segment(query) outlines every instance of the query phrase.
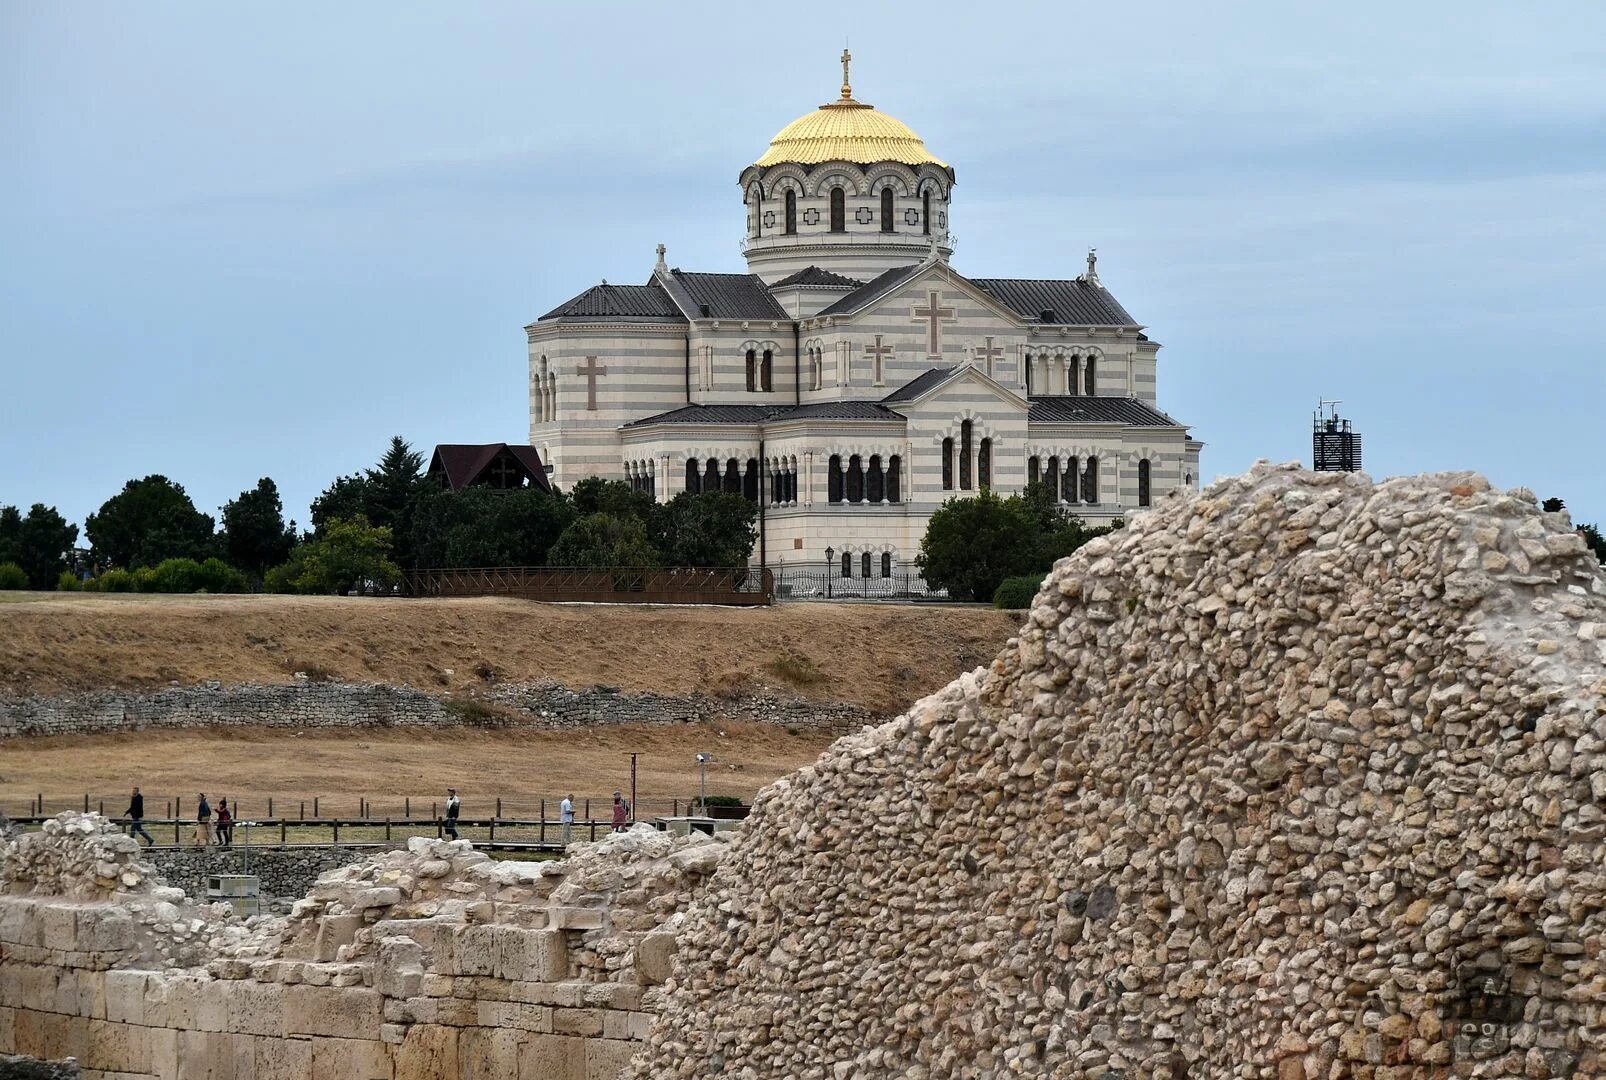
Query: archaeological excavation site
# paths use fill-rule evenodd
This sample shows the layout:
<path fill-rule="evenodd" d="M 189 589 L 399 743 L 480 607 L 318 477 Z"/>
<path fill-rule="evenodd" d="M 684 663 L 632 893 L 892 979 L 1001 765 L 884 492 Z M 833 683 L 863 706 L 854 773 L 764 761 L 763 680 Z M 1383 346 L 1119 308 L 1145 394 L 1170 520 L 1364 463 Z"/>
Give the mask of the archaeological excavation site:
<path fill-rule="evenodd" d="M 1385 480 L 1265 465 L 1139 515 L 1054 567 L 1019 632 L 993 660 L 888 722 L 839 739 L 812 765 L 765 788 L 740 832 L 677 839 L 642 825 L 547 863 L 498 861 L 464 843 L 423 839 L 324 874 L 288 915 L 237 916 L 167 886 L 111 822 L 67 813 L 0 849 L 0 1052 L 73 1065 L 83 1077 L 385 1080 L 1004 1077 L 1340 1079 L 1606 1077 L 1606 575 L 1565 516 L 1468 473 Z"/>

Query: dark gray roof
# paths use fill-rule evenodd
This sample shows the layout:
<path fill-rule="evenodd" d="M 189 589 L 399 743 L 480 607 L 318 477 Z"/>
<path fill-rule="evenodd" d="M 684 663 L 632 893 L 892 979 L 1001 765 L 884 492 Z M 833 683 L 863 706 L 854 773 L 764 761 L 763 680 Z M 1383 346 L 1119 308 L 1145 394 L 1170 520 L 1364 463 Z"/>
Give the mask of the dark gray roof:
<path fill-rule="evenodd" d="M 991 294 L 1028 321 L 1052 324 L 1137 326 L 1136 322 L 1105 288 L 1079 280 L 989 279 L 971 278 L 971 282 Z"/>
<path fill-rule="evenodd" d="M 623 426 L 630 427 L 662 423 L 718 423 L 751 425 L 761 422 L 774 410 L 775 406 L 730 404 L 712 404 L 708 405 L 688 405 L 633 421 Z"/>
<path fill-rule="evenodd" d="M 1030 422 L 1120 423 L 1137 426 L 1161 426 L 1180 427 L 1184 425 L 1149 405 L 1134 398 L 1119 397 L 1055 396 L 1031 396 L 1028 417 Z"/>
<path fill-rule="evenodd" d="M 843 288 L 856 288 L 866 283 L 861 280 L 851 278 L 824 270 L 814 264 L 786 277 L 775 283 L 774 288 L 789 286 L 813 286 Z"/>
<path fill-rule="evenodd" d="M 630 427 L 658 424 L 714 424 L 751 425 L 766 422 L 803 419 L 832 419 L 905 420 L 902 415 L 878 403 L 859 401 L 817 403 L 799 406 L 752 405 L 731 404 L 689 405 L 636 420 L 623 426 Z"/>
<path fill-rule="evenodd" d="M 856 401 L 840 401 L 815 403 L 783 410 L 768 418 L 771 422 L 798 419 L 832 419 L 905 420 L 903 415 L 876 402 Z"/>
<path fill-rule="evenodd" d="M 929 369 L 909 382 L 898 388 L 881 400 L 887 403 L 905 402 L 913 400 L 944 380 L 954 372 L 955 366 L 944 366 Z"/>
<path fill-rule="evenodd" d="M 685 291 L 694 307 L 687 315 L 694 318 L 790 320 L 790 316 L 769 293 L 761 278 L 754 274 L 696 273 L 674 269 L 671 275 Z"/>
<path fill-rule="evenodd" d="M 681 313 L 664 289 L 654 284 L 640 285 L 613 285 L 604 283 L 590 288 L 540 317 L 539 321 L 565 317 L 597 317 L 601 316 L 634 317 L 683 318 Z"/>
<path fill-rule="evenodd" d="M 885 271 L 853 291 L 842 297 L 817 314 L 823 316 L 852 312 L 863 303 L 886 291 L 896 287 L 915 275 L 925 265 L 917 263 L 902 267 L 896 267 Z"/>

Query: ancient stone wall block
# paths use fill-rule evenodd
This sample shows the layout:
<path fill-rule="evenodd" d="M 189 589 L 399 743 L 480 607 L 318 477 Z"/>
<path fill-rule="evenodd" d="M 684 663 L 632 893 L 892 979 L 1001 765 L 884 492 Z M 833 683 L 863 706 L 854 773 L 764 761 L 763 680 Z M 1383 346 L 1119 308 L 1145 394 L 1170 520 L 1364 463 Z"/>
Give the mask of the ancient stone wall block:
<path fill-rule="evenodd" d="M 150 1042 L 147 1029 L 139 1026 L 101 1021 L 92 1021 L 87 1024 L 88 1032 L 88 1049 L 81 1064 L 87 1069 L 116 1073 L 146 1073 L 151 1071 Z"/>
<path fill-rule="evenodd" d="M 438 1080 L 442 1078 L 459 1078 L 460 1074 L 458 1047 L 459 1034 L 454 1028 L 430 1024 L 416 1024 L 408 1028 L 401 1043 L 393 1052 L 394 1071 L 393 1080 Z"/>
<path fill-rule="evenodd" d="M 573 1035 L 589 1037 L 601 1036 L 603 1028 L 602 1010 L 586 1008 L 557 1008 L 552 1011 L 552 1031 L 556 1034 Z"/>
<path fill-rule="evenodd" d="M 539 1035 L 525 1041 L 519 1050 L 517 1076 L 521 1080 L 587 1080 L 586 1039 L 554 1035 Z"/>
<path fill-rule="evenodd" d="M 393 1066 L 389 1047 L 378 1039 L 378 1026 L 377 1021 L 371 1030 L 372 1038 L 351 1038 L 316 1036 L 311 1041 L 311 1072 L 307 1075 L 318 1078 L 328 1077 L 334 1080 L 393 1080 Z"/>
<path fill-rule="evenodd" d="M 144 971 L 114 970 L 104 973 L 106 1008 L 106 1019 L 115 1023 L 140 1024 L 145 1023 L 145 1010 L 147 975 Z"/>
<path fill-rule="evenodd" d="M 22 897 L 0 896 L 0 943 L 42 947 L 42 925 L 36 914 L 37 901 Z"/>
<path fill-rule="evenodd" d="M 301 986 L 285 996 L 285 1030 L 287 1034 L 325 1036 L 341 1039 L 375 1038 L 381 1019 L 381 997 L 375 990 L 358 987 L 323 987 Z"/>
<path fill-rule="evenodd" d="M 518 1076 L 519 1043 L 528 1036 L 523 1032 L 512 1030 L 501 1030 L 479 1027 L 471 1027 L 460 1031 L 458 1045 L 459 1067 L 463 1076 L 495 1078 Z"/>
<path fill-rule="evenodd" d="M 617 1080 L 640 1047 L 633 1042 L 604 1038 L 593 1038 L 585 1040 L 586 1080 Z"/>
<path fill-rule="evenodd" d="M 337 960 L 339 947 L 351 944 L 357 931 L 365 925 L 365 919 L 359 914 L 347 914 L 343 915 L 324 916 L 319 919 L 314 948 L 314 958 L 321 963 Z"/>
<path fill-rule="evenodd" d="M 638 940 L 635 950 L 635 965 L 638 978 L 646 985 L 659 985 L 669 978 L 676 950 L 676 941 L 673 934 L 666 932 L 655 932 L 644 935 Z"/>
<path fill-rule="evenodd" d="M 455 935 L 454 956 L 456 974 L 466 976 L 492 976 L 496 973 L 498 926 L 465 926 L 458 929 Z"/>
<path fill-rule="evenodd" d="M 218 984 L 218 991 L 225 1001 L 227 1029 L 231 1031 L 247 1034 L 278 1037 L 284 1035 L 285 1023 L 286 998 L 293 990 L 277 984 L 241 980 Z"/>
<path fill-rule="evenodd" d="M 13 1020 L 13 1038 L 12 1049 L 17 1053 L 47 1060 L 57 1060 L 70 1057 L 81 1060 L 88 1055 L 88 1027 L 66 1014 L 25 1009 L 16 1010 Z"/>
<path fill-rule="evenodd" d="M 549 1006 L 509 1001 L 481 1001 L 478 1005 L 477 1019 L 481 1027 L 510 1028 L 529 1032 L 552 1033 L 552 1010 Z"/>
<path fill-rule="evenodd" d="M 567 973 L 568 956 L 565 935 L 558 929 L 516 931 L 523 937 L 523 965 L 517 972 L 509 971 L 506 977 L 539 982 L 553 982 L 563 979 Z"/>
<path fill-rule="evenodd" d="M 551 925 L 557 929 L 582 931 L 600 929 L 604 926 L 605 913 L 602 908 L 558 907 L 550 911 Z"/>
<path fill-rule="evenodd" d="M 68 952 L 77 951 L 77 926 L 79 911 L 78 906 L 62 902 L 41 903 L 35 910 L 40 929 L 39 944 L 53 951 Z"/>
<path fill-rule="evenodd" d="M 379 942 L 374 973 L 374 984 L 379 993 L 393 998 L 409 998 L 422 994 L 423 970 L 423 950 L 413 939 L 404 937 L 388 937 Z"/>

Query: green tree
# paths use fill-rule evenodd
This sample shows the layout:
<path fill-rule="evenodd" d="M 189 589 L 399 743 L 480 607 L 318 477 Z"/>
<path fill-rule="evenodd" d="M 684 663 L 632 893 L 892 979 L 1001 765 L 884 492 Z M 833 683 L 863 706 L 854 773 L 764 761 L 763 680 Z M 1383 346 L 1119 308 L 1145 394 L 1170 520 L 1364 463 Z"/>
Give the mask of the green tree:
<path fill-rule="evenodd" d="M 0 562 L 0 591 L 10 591 L 27 589 L 30 583 L 27 573 L 16 562 Z"/>
<path fill-rule="evenodd" d="M 399 436 L 393 436 L 378 465 L 359 474 L 339 477 L 311 503 L 311 518 L 314 535 L 321 535 L 327 524 L 334 520 L 350 521 L 362 516 L 376 527 L 390 528 L 396 540 L 396 554 L 403 565 L 417 565 L 410 552 L 412 514 L 417 501 L 434 490 L 423 471 L 424 457 Z"/>
<path fill-rule="evenodd" d="M 757 538 L 757 505 L 741 495 L 719 492 L 700 494 L 682 492 L 667 503 L 656 507 L 650 533 L 653 544 L 661 554 L 664 565 L 694 567 L 738 567 L 746 564 Z"/>
<path fill-rule="evenodd" d="M 254 489 L 245 491 L 222 508 L 223 546 L 229 563 L 259 580 L 269 568 L 285 562 L 295 541 L 294 531 L 284 521 L 280 496 L 273 479 L 263 477 Z"/>
<path fill-rule="evenodd" d="M 17 507 L 6 505 L 0 507 L 0 563 L 19 563 L 20 557 L 19 549 L 22 523 L 22 517 Z"/>
<path fill-rule="evenodd" d="M 604 569 L 655 567 L 661 564 L 660 555 L 649 541 L 644 524 L 637 518 L 604 513 L 593 513 L 576 519 L 560 535 L 548 555 L 548 564 L 553 566 Z"/>
<path fill-rule="evenodd" d="M 1606 538 L 1594 524 L 1586 524 L 1579 527 L 1579 531 L 1584 537 L 1587 544 L 1602 564 L 1606 564 Z"/>
<path fill-rule="evenodd" d="M 387 592 L 400 577 L 400 570 L 390 558 L 392 538 L 390 529 L 370 525 L 364 518 L 351 521 L 332 520 L 325 523 L 322 535 L 310 538 L 296 547 L 285 564 L 268 571 L 267 584 L 270 591 L 315 594 L 343 594 L 350 590 L 365 591 L 370 588 Z"/>
<path fill-rule="evenodd" d="M 582 517 L 597 513 L 636 518 L 647 525 L 655 516 L 658 506 L 653 496 L 634 490 L 626 482 L 595 477 L 587 477 L 574 485 L 570 493 L 575 512 Z"/>
<path fill-rule="evenodd" d="M 1546 512 L 1558 512 L 1565 509 L 1565 502 L 1560 498 L 1552 497 L 1544 500 L 1542 504 L 1542 510 Z"/>
<path fill-rule="evenodd" d="M 412 567 L 538 566 L 547 563 L 549 550 L 576 515 L 565 497 L 533 488 L 505 491 L 472 486 L 458 493 L 438 488 L 417 498 L 412 510 L 409 548 Z"/>
<path fill-rule="evenodd" d="M 41 590 L 55 589 L 78 535 L 78 527 L 69 523 L 53 508 L 36 502 L 21 522 L 17 534 L 15 559 L 28 575 L 31 588 Z"/>
<path fill-rule="evenodd" d="M 191 558 L 201 561 L 215 554 L 214 518 L 198 511 L 183 487 L 158 474 L 132 481 L 85 520 L 85 531 L 98 562 L 127 568 L 153 566 L 168 558 Z"/>
<path fill-rule="evenodd" d="M 336 478 L 329 487 L 312 500 L 310 513 L 313 535 L 321 535 L 331 521 L 351 521 L 361 517 L 367 519 L 370 486 L 368 480 L 361 473 Z"/>
<path fill-rule="evenodd" d="M 1028 573 L 1038 557 L 1038 528 L 1026 503 L 1019 496 L 1001 500 L 995 493 L 984 491 L 973 497 L 949 499 L 932 514 L 917 562 L 930 586 L 947 589 L 953 599 L 990 600 L 1004 578 Z"/>

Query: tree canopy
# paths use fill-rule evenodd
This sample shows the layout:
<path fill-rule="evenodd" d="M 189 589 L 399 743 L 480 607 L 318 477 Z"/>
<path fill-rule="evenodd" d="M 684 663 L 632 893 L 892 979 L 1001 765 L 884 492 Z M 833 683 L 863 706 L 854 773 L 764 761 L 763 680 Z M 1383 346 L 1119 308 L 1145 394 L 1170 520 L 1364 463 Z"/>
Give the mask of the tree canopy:
<path fill-rule="evenodd" d="M 326 522 L 322 535 L 308 539 L 297 546 L 286 563 L 270 571 L 267 577 L 268 588 L 273 591 L 315 594 L 343 594 L 349 591 L 371 591 L 388 592 L 400 577 L 400 570 L 390 558 L 392 539 L 390 529 L 370 525 L 364 518 L 351 521 L 333 520 Z"/>
<path fill-rule="evenodd" d="M 160 475 L 129 481 L 120 493 L 110 498 L 85 520 L 85 531 L 97 563 L 129 569 L 154 565 L 170 558 L 187 558 L 203 561 L 216 553 L 215 523 L 212 517 L 197 510 L 184 488 Z"/>
<path fill-rule="evenodd" d="M 254 489 L 243 492 L 222 508 L 223 546 L 228 562 L 236 568 L 260 579 L 270 568 L 285 561 L 295 543 L 294 531 L 284 521 L 280 496 L 273 479 L 263 477 Z"/>

